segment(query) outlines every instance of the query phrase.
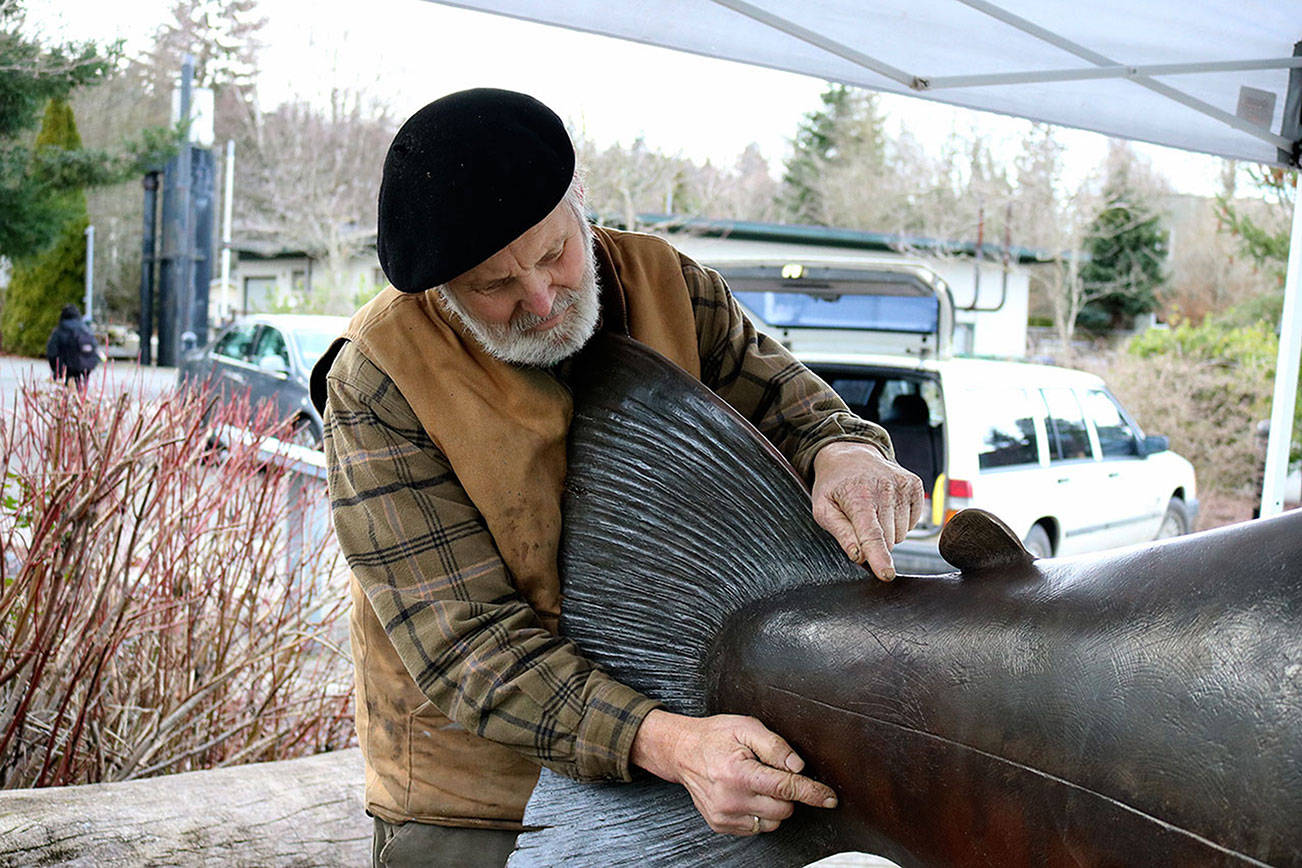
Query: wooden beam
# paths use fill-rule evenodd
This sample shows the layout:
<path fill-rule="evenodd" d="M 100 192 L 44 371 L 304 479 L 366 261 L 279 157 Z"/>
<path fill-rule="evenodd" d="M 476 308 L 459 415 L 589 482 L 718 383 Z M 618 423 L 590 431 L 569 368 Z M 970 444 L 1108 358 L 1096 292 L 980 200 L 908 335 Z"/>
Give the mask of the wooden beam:
<path fill-rule="evenodd" d="M 372 822 L 364 813 L 362 760 L 358 748 L 292 760 L 194 772 L 126 782 L 51 788 L 0 791 L 0 865 L 72 865 L 101 866 L 159 864 L 283 865 L 369 865 Z"/>

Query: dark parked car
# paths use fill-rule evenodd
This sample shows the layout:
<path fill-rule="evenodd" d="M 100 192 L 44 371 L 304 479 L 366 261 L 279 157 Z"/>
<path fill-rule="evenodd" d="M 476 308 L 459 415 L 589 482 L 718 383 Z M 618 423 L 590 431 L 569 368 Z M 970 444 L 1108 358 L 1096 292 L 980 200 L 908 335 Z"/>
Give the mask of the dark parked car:
<path fill-rule="evenodd" d="M 209 345 L 187 353 L 178 371 L 178 382 L 182 389 L 193 383 L 209 382 L 227 395 L 246 392 L 253 406 L 265 401 L 274 401 L 279 417 L 293 420 L 292 442 L 319 449 L 323 436 L 323 422 L 309 399 L 309 378 L 312 367 L 329 346 L 345 329 L 349 318 L 338 316 L 281 315 L 255 315 L 236 321 L 221 331 Z"/>

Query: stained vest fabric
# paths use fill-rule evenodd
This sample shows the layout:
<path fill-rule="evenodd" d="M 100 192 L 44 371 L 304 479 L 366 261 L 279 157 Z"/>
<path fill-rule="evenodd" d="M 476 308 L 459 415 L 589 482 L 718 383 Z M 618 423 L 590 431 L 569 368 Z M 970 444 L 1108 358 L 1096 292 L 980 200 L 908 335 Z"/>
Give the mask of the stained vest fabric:
<path fill-rule="evenodd" d="M 388 288 L 359 311 L 314 375 L 313 399 L 324 404 L 324 375 L 343 341 L 348 341 L 392 380 L 436 445 L 440 448 L 491 533 L 515 585 L 548 629 L 555 630 L 562 603 L 557 557 L 561 525 L 560 503 L 572 402 L 568 390 L 547 371 L 508 364 L 489 356 L 443 307 L 436 292 L 404 293 Z M 359 583 L 353 579 L 351 630 L 357 685 L 356 726 L 366 764 L 367 810 L 391 822 L 414 820 L 460 825 L 517 828 L 538 773 L 538 765 L 509 749 L 466 732 L 435 708 L 418 688 L 387 637 Z M 700 363 L 694 316 L 679 254 L 661 238 L 594 227 L 594 246 L 601 278 L 603 327 L 630 334 L 699 379 Z"/>

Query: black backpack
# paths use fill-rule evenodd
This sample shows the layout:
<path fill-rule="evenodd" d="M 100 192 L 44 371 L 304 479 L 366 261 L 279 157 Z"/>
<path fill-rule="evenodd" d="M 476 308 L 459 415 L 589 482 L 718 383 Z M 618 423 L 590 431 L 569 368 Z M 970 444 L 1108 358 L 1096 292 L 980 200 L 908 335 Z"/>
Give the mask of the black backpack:
<path fill-rule="evenodd" d="M 95 337 L 82 320 L 66 320 L 60 324 L 66 328 L 66 333 L 64 350 L 66 354 L 63 360 L 69 372 L 75 374 L 92 372 L 99 362 L 98 347 Z"/>

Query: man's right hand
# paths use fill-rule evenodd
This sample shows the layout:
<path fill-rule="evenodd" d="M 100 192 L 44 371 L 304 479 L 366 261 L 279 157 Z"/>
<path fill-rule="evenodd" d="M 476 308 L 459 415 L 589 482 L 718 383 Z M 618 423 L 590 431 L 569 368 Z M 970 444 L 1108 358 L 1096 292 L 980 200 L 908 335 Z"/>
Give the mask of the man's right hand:
<path fill-rule="evenodd" d="M 695 718 L 654 710 L 646 717 L 636 733 L 631 752 L 632 762 L 665 780 L 684 785 L 700 813 L 714 832 L 736 835 L 749 835 L 772 831 L 792 814 L 795 802 L 826 808 L 836 807 L 836 794 L 827 786 L 799 774 L 805 763 L 785 741 L 754 718 L 732 715 Z"/>

